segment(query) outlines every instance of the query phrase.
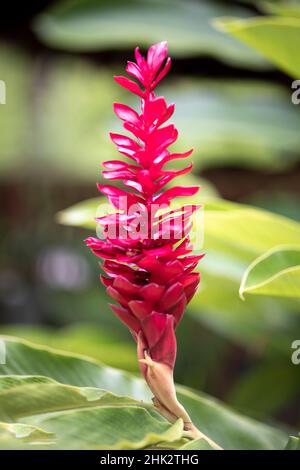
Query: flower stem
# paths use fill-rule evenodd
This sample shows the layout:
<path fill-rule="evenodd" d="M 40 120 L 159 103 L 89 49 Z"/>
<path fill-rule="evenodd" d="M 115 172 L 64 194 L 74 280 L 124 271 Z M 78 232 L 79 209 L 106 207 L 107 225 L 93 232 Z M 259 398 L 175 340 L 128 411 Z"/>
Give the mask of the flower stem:
<path fill-rule="evenodd" d="M 154 406 L 160 414 L 166 418 L 169 422 L 173 423 L 180 418 L 183 420 L 184 426 L 184 437 L 194 440 L 197 439 L 204 439 L 210 446 L 216 450 L 222 450 L 222 448 L 197 428 L 193 423 L 189 415 L 181 403 L 178 401 L 176 393 L 172 370 L 165 364 L 153 361 L 147 350 L 144 350 L 144 359 L 138 360 L 142 363 L 147 366 L 147 371 L 145 377 L 148 385 L 154 396 L 152 400 Z"/>

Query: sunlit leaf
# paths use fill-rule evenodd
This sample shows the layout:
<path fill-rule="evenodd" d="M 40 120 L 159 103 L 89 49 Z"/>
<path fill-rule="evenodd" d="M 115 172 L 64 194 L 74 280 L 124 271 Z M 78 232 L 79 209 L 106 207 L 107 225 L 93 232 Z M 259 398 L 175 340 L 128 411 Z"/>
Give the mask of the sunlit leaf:
<path fill-rule="evenodd" d="M 215 21 L 215 24 L 220 31 L 226 32 L 255 49 L 268 59 L 294 78 L 298 79 L 300 75 L 300 60 L 299 56 L 300 40 L 300 17 L 293 18 L 281 16 L 275 17 L 259 17 L 252 19 L 243 20 L 231 18 L 226 18 Z"/>
<path fill-rule="evenodd" d="M 280 245 L 264 253 L 255 259 L 249 266 L 245 272 L 242 279 L 239 292 L 242 299 L 244 299 L 246 294 L 264 295 L 296 298 L 300 298 L 300 246 Z M 288 234 L 285 241 L 289 242 Z"/>
<path fill-rule="evenodd" d="M 24 449 L 29 448 L 33 449 L 42 446 L 50 446 L 55 443 L 54 437 L 55 437 L 54 433 L 46 431 L 36 426 L 31 425 L 27 424 L 17 423 L 11 423 L 0 422 L 0 449 L 4 450 L 13 449 Z"/>

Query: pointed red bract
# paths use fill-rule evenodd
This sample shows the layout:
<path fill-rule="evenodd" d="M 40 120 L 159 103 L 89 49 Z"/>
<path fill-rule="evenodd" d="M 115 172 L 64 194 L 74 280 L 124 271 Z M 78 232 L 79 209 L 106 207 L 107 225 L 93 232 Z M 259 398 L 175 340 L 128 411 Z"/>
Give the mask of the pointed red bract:
<path fill-rule="evenodd" d="M 161 42 L 150 47 L 146 57 L 142 56 L 138 48 L 134 51 L 136 62 L 127 62 L 126 71 L 134 80 L 123 77 L 115 77 L 115 81 L 128 90 L 140 97 L 140 112 L 124 104 L 114 103 L 114 111 L 123 123 L 124 129 L 132 133 L 133 138 L 121 134 L 111 133 L 110 136 L 120 153 L 130 159 L 130 163 L 118 160 L 112 160 L 104 163 L 103 177 L 108 180 L 121 180 L 128 190 L 120 189 L 114 186 L 98 184 L 98 188 L 120 212 L 100 217 L 97 221 L 102 231 L 103 239 L 90 237 L 85 241 L 95 255 L 103 259 L 102 268 L 105 274 L 101 279 L 109 295 L 118 305 L 111 305 L 112 310 L 129 329 L 138 343 L 138 358 L 143 359 L 145 349 L 153 360 L 168 365 L 172 370 L 176 356 L 176 340 L 174 331 L 181 319 L 186 306 L 196 291 L 200 278 L 199 274 L 193 271 L 202 255 L 193 257 L 189 234 L 191 227 L 191 216 L 199 206 L 191 204 L 182 208 L 159 213 L 160 207 L 167 208 L 175 197 L 195 195 L 199 188 L 176 186 L 165 190 L 165 185 L 178 176 L 190 172 L 192 164 L 180 170 L 164 169 L 165 164 L 175 159 L 186 158 L 191 154 L 192 150 L 179 154 L 170 152 L 167 148 L 177 140 L 178 132 L 173 124 L 164 124 L 174 113 L 174 104 L 168 105 L 163 97 L 156 96 L 153 90 L 170 69 L 171 61 L 167 56 L 167 42 Z M 141 363 L 141 370 L 145 375 L 148 367 Z"/>

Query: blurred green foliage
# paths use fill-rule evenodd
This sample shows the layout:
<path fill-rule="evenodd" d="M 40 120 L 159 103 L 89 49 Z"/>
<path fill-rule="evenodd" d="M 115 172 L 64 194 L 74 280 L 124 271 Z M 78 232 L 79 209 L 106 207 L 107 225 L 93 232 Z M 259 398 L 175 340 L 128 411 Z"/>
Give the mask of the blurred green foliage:
<path fill-rule="evenodd" d="M 69 179 L 81 181 L 93 181 L 100 173 L 100 164 L 105 160 L 114 158 L 115 152 L 108 138 L 108 131 L 119 129 L 113 116 L 112 105 L 114 101 L 130 101 L 127 95 L 112 80 L 113 71 L 97 67 L 79 59 L 58 59 L 48 61 L 39 86 L 34 85 L 39 75 L 31 61 L 19 61 L 23 56 L 7 48 L 5 54 L 0 56 L 0 66 L 9 70 L 14 77 L 23 77 L 19 80 L 9 81 L 8 104 L 0 109 L 4 125 L 0 140 L 2 158 L 0 167 L 2 178 L 13 173 L 20 167 L 27 176 L 38 175 L 46 170 L 48 179 Z M 246 168 L 279 170 L 294 165 L 299 158 L 300 137 L 299 133 L 300 116 L 295 106 L 291 106 L 289 94 L 281 86 L 259 81 L 177 79 L 170 85 L 161 88 L 167 99 L 176 103 L 175 121 L 180 131 L 179 141 L 173 149 L 184 150 L 194 146 L 194 171 L 224 165 L 238 165 Z M 17 108 L 10 101 L 10 96 L 16 97 Z M 7 109 L 13 114 L 11 120 L 6 116 Z M 30 101 L 29 89 L 33 95 Z M 24 89 L 25 76 L 27 81 Z"/>
<path fill-rule="evenodd" d="M 0 274 L 0 300 L 5 307 L 6 319 L 24 324 L 28 319 L 23 312 L 32 311 L 31 321 L 50 323 L 53 327 L 11 325 L 0 329 L 1 333 L 12 334 L 75 353 L 83 353 L 114 367 L 137 373 L 134 346 L 131 337 L 109 310 L 107 295 L 98 282 L 99 267 L 83 246 L 82 239 L 96 227 L 93 219 L 99 205 L 94 182 L 100 179 L 100 166 L 103 161 L 114 158 L 116 154 L 107 133 L 120 128 L 113 114 L 112 104 L 115 100 L 137 106 L 124 91 L 113 82 L 112 75 L 123 71 L 127 50 L 167 38 L 175 62 L 168 81 L 159 88 L 167 99 L 176 103 L 174 121 L 179 129 L 178 151 L 194 147 L 194 185 L 200 171 L 206 171 L 206 179 L 200 178 L 201 202 L 205 206 L 203 251 L 207 254 L 199 266 L 202 276 L 201 287 L 178 330 L 179 349 L 176 370 L 177 381 L 219 395 L 236 409 L 263 420 L 291 421 L 299 426 L 299 368 L 291 363 L 291 342 L 300 337 L 299 294 L 299 252 L 300 240 L 299 197 L 287 186 L 279 191 L 271 185 L 274 173 L 288 177 L 300 167 L 300 109 L 291 102 L 290 76 L 299 78 L 299 1 L 246 1 L 243 8 L 233 2 L 166 0 L 137 0 L 109 2 L 105 0 L 61 1 L 35 19 L 33 27 L 38 39 L 48 46 L 34 53 L 16 40 L 14 45 L 2 39 L 0 47 L 0 78 L 7 83 L 7 104 L 0 107 L 0 162 L 1 202 L 5 202 L 0 224 L 1 269 Z M 203 396 L 196 397 L 182 391 L 182 397 L 212 437 L 226 446 L 285 446 L 281 435 L 267 430 L 263 444 L 255 424 L 242 420 Z M 242 201 L 267 210 L 226 201 L 220 197 L 221 184 L 227 177 L 226 168 L 242 170 L 250 179 L 262 175 L 269 184 L 258 193 L 255 188 Z M 82 285 L 55 284 L 55 276 L 70 277 L 80 259 L 90 275 Z M 111 380 L 100 384 L 124 395 L 124 383 Z M 130 395 L 141 390 L 140 382 L 128 380 Z M 51 260 L 57 246 L 62 252 L 60 263 Z M 209 180 L 214 171 L 222 173 L 215 186 Z M 45 253 L 51 262 L 45 277 L 43 265 Z M 7 429 L 0 429 L 0 444 L 7 439 Z M 287 446 L 293 448 L 299 447 L 299 439 L 294 437 Z M 273 16 L 254 16 L 253 5 L 262 12 Z M 227 436 L 220 424 L 220 416 L 224 418 Z M 242 184 L 237 176 L 232 189 Z M 25 297 L 27 310 L 19 308 Z M 90 197 L 66 210 L 68 205 Z M 243 442 L 239 441 L 238 433 L 244 434 Z M 245 296 L 244 302 L 239 295 L 239 289 Z M 69 258 L 62 257 L 67 249 Z M 66 227 L 55 225 L 56 220 Z"/>
<path fill-rule="evenodd" d="M 7 47 L 2 43 L 0 57 L 0 69 L 1 79 L 6 83 L 6 104 L 0 106 L 0 129 L 1 127 L 0 142 L 1 155 L 0 162 L 0 177 L 9 172 L 12 173 L 25 166 L 26 150 L 31 148 L 31 122 L 30 118 L 31 100 L 31 85 L 32 81 L 31 71 L 32 63 L 27 54 L 23 53 L 17 47 Z"/>
<path fill-rule="evenodd" d="M 213 0 L 190 1 L 174 0 L 118 0 L 111 3 L 104 0 L 67 0 L 55 5 L 36 19 L 34 23 L 34 29 L 40 38 L 48 44 L 65 50 L 80 51 L 96 51 L 108 49 L 132 48 L 138 45 L 148 47 L 149 43 L 160 42 L 162 38 L 168 41 L 173 55 L 183 57 L 203 55 L 209 55 L 234 65 L 257 68 L 264 68 L 268 66 L 263 59 L 250 48 L 239 44 L 213 29 L 211 22 L 214 17 L 228 15 L 236 15 L 244 17 L 250 14 L 249 10 L 231 5 L 222 4 Z"/>
<path fill-rule="evenodd" d="M 34 342 L 40 344 L 54 347 L 63 351 L 77 353 L 94 358 L 110 366 L 126 370 L 137 372 L 138 368 L 134 344 L 119 338 L 117 334 L 113 335 L 108 330 L 102 331 L 85 323 L 80 323 L 73 326 L 69 326 L 58 330 L 54 328 L 37 326 L 20 325 L 16 326 L 9 326 L 0 328 L 1 334 L 6 335 L 14 335 Z"/>
<path fill-rule="evenodd" d="M 289 17 L 300 17 L 300 4 L 299 0 L 257 0 L 257 6 L 267 13 Z"/>

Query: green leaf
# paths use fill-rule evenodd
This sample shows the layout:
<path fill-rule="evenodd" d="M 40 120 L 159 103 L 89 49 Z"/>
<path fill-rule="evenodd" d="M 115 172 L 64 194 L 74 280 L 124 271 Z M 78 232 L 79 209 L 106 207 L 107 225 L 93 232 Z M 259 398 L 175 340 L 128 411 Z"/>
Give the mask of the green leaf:
<path fill-rule="evenodd" d="M 279 15 L 292 18 L 300 18 L 300 5 L 299 0 L 277 0 L 276 2 L 268 0 L 258 0 L 257 3 L 260 8 L 265 12 L 275 15 Z"/>
<path fill-rule="evenodd" d="M 26 375 L 45 376 L 61 383 L 83 387 L 95 387 L 109 391 L 118 395 L 127 395 L 138 400 L 140 399 L 149 400 L 151 396 L 143 382 L 128 373 L 119 371 L 110 367 L 102 366 L 96 361 L 82 355 L 78 355 L 67 353 L 58 353 L 47 347 L 30 346 L 33 344 L 25 340 L 14 340 L 11 338 L 6 341 L 6 351 L 7 363 L 0 366 L 0 371 L 1 375 Z"/>
<path fill-rule="evenodd" d="M 244 299 L 245 294 L 263 295 L 287 297 L 296 298 L 300 298 L 300 245 L 296 246 L 281 245 L 275 247 L 256 258 L 249 266 L 245 272 L 241 282 L 239 293 L 241 298 Z"/>
<path fill-rule="evenodd" d="M 177 388 L 179 400 L 183 403 L 191 416 L 195 424 L 201 431 L 224 449 L 278 449 L 282 448 L 282 441 L 286 443 L 286 436 L 280 440 L 279 433 L 275 438 L 274 429 L 264 424 L 260 423 L 234 411 L 219 401 L 199 392 L 194 392 L 179 385 Z"/>
<path fill-rule="evenodd" d="M 32 433 L 32 425 L 39 429 L 43 429 L 47 436 L 51 436 L 56 448 L 105 448 L 134 449 L 155 444 L 161 441 L 167 442 L 181 439 L 183 424 L 179 421 L 172 426 L 162 420 L 160 416 L 153 409 L 152 405 L 147 405 L 127 397 L 120 397 L 96 388 L 86 387 L 76 387 L 58 383 L 51 379 L 46 380 L 40 377 L 12 376 L 0 377 L 0 420 L 13 421 L 22 421 L 30 424 L 30 441 L 37 438 L 36 433 Z M 23 427 L 16 437 L 25 437 Z"/>
<path fill-rule="evenodd" d="M 108 365 L 119 368 L 132 371 L 138 371 L 138 365 L 136 359 L 136 350 L 134 344 L 130 343 L 119 337 L 115 331 L 114 334 L 101 326 L 101 329 L 94 326 L 83 323 L 58 329 L 54 328 L 23 325 L 9 325 L 0 327 L 0 334 L 20 337 L 32 341 L 36 343 L 54 347 L 69 352 L 84 354 L 96 359 Z M 100 294 L 97 293 L 97 299 Z"/>
<path fill-rule="evenodd" d="M 25 423 L 39 427 L 47 432 L 55 433 L 58 446 L 65 447 L 82 445 L 86 448 L 99 448 L 105 444 L 112 447 L 122 446 L 124 448 L 150 445 L 152 436 L 161 433 L 159 438 L 164 441 L 181 439 L 181 430 L 179 421 L 172 427 L 158 415 L 150 405 L 142 403 L 135 405 L 123 396 L 125 395 L 137 400 L 149 401 L 150 394 L 143 380 L 126 373 L 101 365 L 82 356 L 74 356 L 63 354 L 48 348 L 37 347 L 27 342 L 3 337 L 7 351 L 7 363 L 0 368 L 1 375 L 14 375 L 7 378 L 1 394 L 7 397 L 6 401 L 0 401 L 0 410 L 5 414 L 6 408 L 11 413 L 24 413 L 20 391 L 23 387 L 29 397 L 33 387 L 41 388 L 41 392 L 35 390 L 33 404 L 28 397 L 28 407 L 36 407 L 36 415 L 22 418 Z M 216 400 L 182 387 L 178 387 L 178 396 L 202 432 L 224 449 L 282 449 L 287 441 L 287 436 L 280 431 L 245 417 L 234 412 Z M 60 403 L 60 411 L 43 414 L 47 406 L 47 389 L 55 391 L 54 395 L 48 394 L 49 401 L 53 395 L 56 404 Z M 24 384 L 14 382 L 16 374 L 25 376 L 32 375 L 44 376 L 53 380 L 48 382 L 43 379 L 24 377 L 19 380 Z M 127 401 L 125 406 L 101 406 L 101 400 L 113 400 L 114 405 L 125 398 Z M 62 410 L 62 403 L 67 397 L 66 407 L 70 406 L 70 401 L 78 405 L 75 410 Z M 16 401 L 19 396 L 19 405 L 14 407 L 13 402 L 7 398 L 11 395 Z M 132 438 L 129 443 L 126 434 L 130 428 Z M 98 400 L 95 407 L 86 397 Z M 102 390 L 109 390 L 110 394 L 103 394 Z M 80 408 L 85 399 L 87 406 Z M 38 380 L 38 385 L 29 382 Z M 122 397 L 110 396 L 111 393 Z M 9 381 L 13 381 L 10 387 Z M 144 435 L 148 436 L 146 441 Z"/>
<path fill-rule="evenodd" d="M 300 439 L 299 437 L 291 436 L 285 448 L 285 450 L 300 450 Z"/>
<path fill-rule="evenodd" d="M 246 205 L 228 202 L 224 200 L 207 200 L 205 206 L 205 217 L 206 225 L 205 230 L 206 244 L 207 248 L 214 247 L 227 248 L 226 253 L 245 261 L 251 257 L 253 253 L 260 253 L 277 245 L 290 244 L 298 245 L 300 233 L 300 224 L 288 218 Z"/>
<path fill-rule="evenodd" d="M 0 422 L 0 449 L 26 449 L 26 444 L 33 448 L 37 448 L 37 446 L 41 446 L 50 445 L 54 443 L 54 433 L 46 431 L 37 427 L 28 424 L 16 423 L 8 423 Z"/>
<path fill-rule="evenodd" d="M 24 418 L 28 418 L 38 415 L 70 410 L 84 409 L 92 407 L 117 407 L 142 406 L 146 407 L 146 405 L 131 398 L 118 396 L 100 389 L 91 387 L 77 387 L 69 385 L 61 384 L 50 378 L 41 376 L 19 376 L 11 375 L 9 376 L 0 376 L 0 394 L 1 400 L 0 417 L 0 421 L 16 421 Z"/>
<path fill-rule="evenodd" d="M 217 450 L 211 446 L 206 440 L 201 438 L 201 439 L 192 440 L 181 447 L 181 450 Z"/>
<path fill-rule="evenodd" d="M 300 60 L 299 56 L 300 42 L 300 18 L 294 18 L 279 16 L 275 17 L 258 17 L 253 19 L 243 20 L 230 18 L 218 19 L 214 23 L 219 30 L 226 32 L 260 52 L 265 57 L 294 78 L 298 79 L 300 75 Z"/>
<path fill-rule="evenodd" d="M 250 13 L 247 9 L 224 6 L 211 1 L 203 0 L 199 3 L 194 1 L 166 0 L 153 1 L 149 0 L 116 0 L 112 3 L 102 0 L 80 0 L 75 2 L 65 1 L 59 3 L 37 18 L 34 24 L 34 30 L 43 41 L 52 46 L 73 51 L 95 51 L 109 49 L 117 49 L 132 48 L 138 45 L 148 47 L 150 43 L 158 42 L 164 39 L 168 40 L 172 55 L 183 56 L 192 56 L 202 54 L 209 54 L 229 63 L 253 67 L 264 67 L 265 63 L 257 54 L 247 47 L 239 45 L 224 35 L 215 31 L 210 24 L 213 17 L 224 15 L 235 15 L 244 17 Z"/>
<path fill-rule="evenodd" d="M 63 449 L 119 449 L 139 449 L 151 446 L 163 441 L 167 447 L 167 442 L 172 442 L 181 438 L 183 429 L 183 425 L 182 420 L 178 420 L 175 424 L 171 425 L 165 421 L 162 421 L 157 413 L 150 413 L 145 408 L 132 406 L 130 407 L 121 405 L 115 406 L 108 405 L 106 406 L 60 413 L 33 418 L 29 420 L 47 431 L 55 434 L 57 439 L 57 443 L 56 447 Z"/>

